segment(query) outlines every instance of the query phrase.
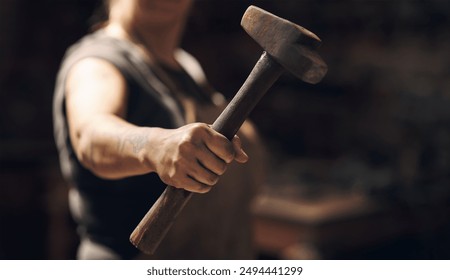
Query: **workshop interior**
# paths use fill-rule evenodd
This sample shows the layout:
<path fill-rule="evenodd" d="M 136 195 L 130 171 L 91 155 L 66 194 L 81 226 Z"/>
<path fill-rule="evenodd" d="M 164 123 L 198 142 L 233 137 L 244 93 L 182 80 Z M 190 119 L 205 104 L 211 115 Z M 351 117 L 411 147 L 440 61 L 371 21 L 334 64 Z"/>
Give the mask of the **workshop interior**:
<path fill-rule="evenodd" d="M 240 26 L 241 17 L 249 5 L 255 5 L 302 26 L 315 33 L 323 41 L 318 51 L 328 67 L 327 75 L 317 84 L 304 83 L 287 72 L 282 75 L 249 116 L 260 134 L 266 147 L 268 166 L 267 176 L 251 206 L 255 259 L 320 259 L 325 260 L 356 259 L 450 259 L 450 2 L 443 0 L 341 0 L 231 0 L 221 1 L 195 0 L 182 45 L 200 61 L 211 84 L 229 100 L 234 96 L 261 55 L 262 49 Z M 67 184 L 62 177 L 53 135 L 52 118 L 52 100 L 56 74 L 66 48 L 78 40 L 98 18 L 101 1 L 83 0 L 0 0 L 0 259 L 74 259 L 78 241 L 75 226 L 68 209 Z"/>

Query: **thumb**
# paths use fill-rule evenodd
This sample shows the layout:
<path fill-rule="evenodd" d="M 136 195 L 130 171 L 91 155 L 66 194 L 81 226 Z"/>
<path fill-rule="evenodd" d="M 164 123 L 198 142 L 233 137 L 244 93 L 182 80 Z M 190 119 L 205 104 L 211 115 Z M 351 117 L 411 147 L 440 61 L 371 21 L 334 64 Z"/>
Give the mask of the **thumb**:
<path fill-rule="evenodd" d="M 248 156 L 242 148 L 242 146 L 240 138 L 236 135 L 235 135 L 232 140 L 233 147 L 235 152 L 235 160 L 240 163 L 244 163 L 248 161 L 249 157 Z"/>

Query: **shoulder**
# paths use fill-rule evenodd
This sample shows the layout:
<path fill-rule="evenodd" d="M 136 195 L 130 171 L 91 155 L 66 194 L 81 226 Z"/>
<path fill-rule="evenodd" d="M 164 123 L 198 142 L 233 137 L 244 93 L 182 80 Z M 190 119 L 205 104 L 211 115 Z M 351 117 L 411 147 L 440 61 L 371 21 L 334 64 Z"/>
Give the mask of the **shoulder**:
<path fill-rule="evenodd" d="M 125 84 L 125 80 L 122 74 L 113 64 L 106 60 L 94 57 L 86 57 L 74 63 L 70 69 L 67 74 L 67 84 L 71 84 L 73 81 L 77 82 L 84 81 L 89 84 L 94 85 L 97 83 L 101 83 L 108 84 L 114 86 L 123 85 Z"/>
<path fill-rule="evenodd" d="M 59 71 L 66 75 L 72 67 L 79 64 L 82 61 L 86 60 L 91 62 L 80 64 L 102 64 L 100 61 L 104 61 L 103 65 L 113 66 L 125 76 L 128 77 L 130 72 L 133 67 L 133 61 L 129 58 L 133 56 L 128 54 L 133 51 L 131 47 L 121 40 L 108 36 L 102 29 L 88 35 L 86 35 L 70 47 L 66 52 Z"/>
<path fill-rule="evenodd" d="M 114 87 L 123 88 L 125 83 L 126 71 L 124 71 L 125 63 L 121 61 L 123 58 L 120 48 L 118 48 L 114 38 L 108 36 L 100 30 L 85 36 L 67 50 L 61 70 L 66 78 L 66 90 L 69 88 L 73 89 L 73 85 L 84 84 L 95 87 L 102 84 Z"/>

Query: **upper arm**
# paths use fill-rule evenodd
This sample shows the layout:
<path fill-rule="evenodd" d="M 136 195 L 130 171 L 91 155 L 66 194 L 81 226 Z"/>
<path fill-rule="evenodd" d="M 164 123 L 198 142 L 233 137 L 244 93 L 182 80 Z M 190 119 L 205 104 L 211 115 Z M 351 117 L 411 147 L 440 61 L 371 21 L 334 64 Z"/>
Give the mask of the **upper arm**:
<path fill-rule="evenodd" d="M 126 113 L 126 106 L 128 93 L 125 79 L 118 69 L 110 63 L 104 60 L 96 58 L 87 58 L 79 61 L 72 67 L 68 74 L 65 86 L 66 92 L 66 105 L 67 117 L 71 139 L 75 147 L 80 134 L 95 118 L 107 115 L 115 115 L 123 118 Z"/>

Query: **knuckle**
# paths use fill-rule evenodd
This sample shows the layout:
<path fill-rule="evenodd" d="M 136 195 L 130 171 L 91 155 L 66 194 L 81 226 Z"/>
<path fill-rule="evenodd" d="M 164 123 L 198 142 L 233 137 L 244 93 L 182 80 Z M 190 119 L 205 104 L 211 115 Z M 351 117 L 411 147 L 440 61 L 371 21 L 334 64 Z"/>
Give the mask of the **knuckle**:
<path fill-rule="evenodd" d="M 188 134 L 184 136 L 179 143 L 179 152 L 185 152 L 190 150 L 188 149 L 191 149 L 195 140 L 195 138 L 193 135 L 189 134 Z"/>
<path fill-rule="evenodd" d="M 196 145 L 192 137 L 187 136 L 182 139 L 183 140 L 179 143 L 178 152 L 178 157 L 183 158 L 185 158 L 194 153 L 198 145 Z"/>
<path fill-rule="evenodd" d="M 203 124 L 193 124 L 190 128 L 181 139 L 179 145 L 185 147 L 183 148 L 189 149 L 200 146 L 200 143 L 204 140 L 207 135 L 207 133 L 205 133 L 205 129 Z"/>
<path fill-rule="evenodd" d="M 201 135 L 208 130 L 209 127 L 206 124 L 202 123 L 195 123 L 191 125 L 191 133 L 196 136 Z"/>

